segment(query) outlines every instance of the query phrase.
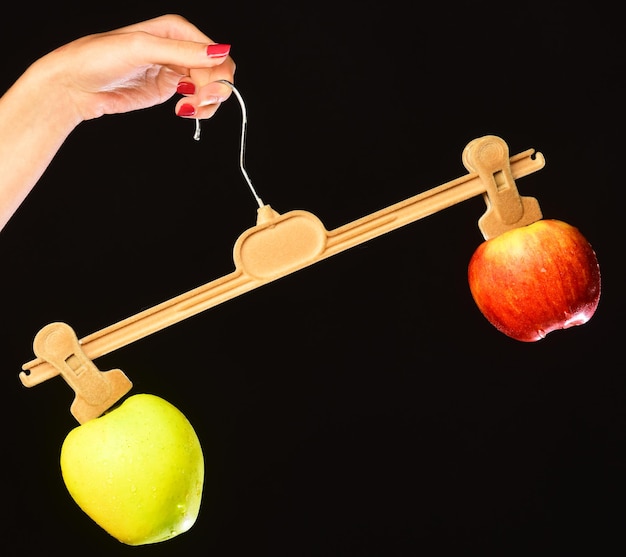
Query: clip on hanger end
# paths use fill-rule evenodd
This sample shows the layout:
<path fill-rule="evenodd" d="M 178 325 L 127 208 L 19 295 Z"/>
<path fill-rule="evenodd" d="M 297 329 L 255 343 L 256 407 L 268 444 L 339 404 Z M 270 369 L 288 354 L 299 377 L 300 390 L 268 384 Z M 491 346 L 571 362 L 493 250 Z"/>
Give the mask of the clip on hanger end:
<path fill-rule="evenodd" d="M 53 322 L 41 329 L 34 339 L 33 348 L 36 355 L 51 364 L 73 389 L 76 395 L 71 408 L 72 415 L 82 424 L 89 420 L 99 417 L 110 408 L 132 388 L 132 383 L 122 371 L 117 369 L 101 372 L 82 350 L 80 343 L 74 331 L 69 325 L 59 322 Z"/>
<path fill-rule="evenodd" d="M 485 188 L 484 198 L 487 205 L 487 210 L 479 220 L 478 226 L 486 241 L 509 230 L 530 224 L 543 218 L 539 204 L 536 198 L 519 195 L 511 169 L 508 146 L 500 137 L 487 135 L 473 140 L 465 148 L 462 155 L 463 163 L 467 170 L 478 174 Z M 543 165 L 543 156 L 537 155 L 542 158 L 539 162 Z"/>

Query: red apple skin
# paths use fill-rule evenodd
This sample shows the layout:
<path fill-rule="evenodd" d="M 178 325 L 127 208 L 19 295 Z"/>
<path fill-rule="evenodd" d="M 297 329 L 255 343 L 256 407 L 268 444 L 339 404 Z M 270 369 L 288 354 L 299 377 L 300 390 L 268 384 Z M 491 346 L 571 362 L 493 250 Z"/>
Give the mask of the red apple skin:
<path fill-rule="evenodd" d="M 468 278 L 471 293 L 479 309 L 489 322 L 500 331 L 511 338 L 525 342 L 532 342 L 542 339 L 550 332 L 586 323 L 593 315 L 599 302 L 601 288 L 600 271 L 596 255 L 590 244 L 577 228 L 558 220 L 543 219 L 529 225 L 510 230 L 481 244 L 474 253 L 468 266 Z"/>

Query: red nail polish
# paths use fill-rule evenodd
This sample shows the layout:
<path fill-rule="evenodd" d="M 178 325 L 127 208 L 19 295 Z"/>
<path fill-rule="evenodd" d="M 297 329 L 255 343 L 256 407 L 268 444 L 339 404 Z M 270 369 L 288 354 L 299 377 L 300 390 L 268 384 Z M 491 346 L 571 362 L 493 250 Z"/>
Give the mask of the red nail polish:
<path fill-rule="evenodd" d="M 219 58 L 220 57 L 224 57 L 228 55 L 230 51 L 231 45 L 227 44 L 211 44 L 207 46 L 206 52 L 209 57 Z"/>
<path fill-rule="evenodd" d="M 195 108 L 192 105 L 184 103 L 186 104 L 181 105 L 177 113 L 178 117 L 179 116 L 185 117 L 194 116 L 196 112 Z"/>
<path fill-rule="evenodd" d="M 187 95 L 194 94 L 195 90 L 195 86 L 193 83 L 187 82 L 180 82 L 177 87 L 177 93 L 180 94 Z"/>

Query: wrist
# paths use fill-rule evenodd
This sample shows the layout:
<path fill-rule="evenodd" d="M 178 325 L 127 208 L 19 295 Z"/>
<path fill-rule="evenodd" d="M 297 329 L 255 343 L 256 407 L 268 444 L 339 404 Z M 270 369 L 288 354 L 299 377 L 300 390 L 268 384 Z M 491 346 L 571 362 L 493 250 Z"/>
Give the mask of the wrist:
<path fill-rule="evenodd" d="M 38 60 L 28 68 L 22 77 L 25 81 L 22 85 L 23 92 L 30 100 L 29 108 L 32 112 L 33 117 L 40 119 L 55 132 L 66 136 L 83 121 L 82 114 L 66 81 L 66 77 L 61 69 L 56 67 L 50 54 Z"/>
<path fill-rule="evenodd" d="M 33 130 L 41 129 L 42 133 L 50 134 L 63 141 L 82 120 L 80 112 L 72 101 L 72 97 L 68 88 L 65 83 L 65 78 L 60 71 L 55 71 L 55 65 L 48 62 L 49 55 L 32 63 L 15 84 L 13 88 L 17 90 L 22 102 L 23 112 L 20 116 L 24 125 L 31 125 Z"/>

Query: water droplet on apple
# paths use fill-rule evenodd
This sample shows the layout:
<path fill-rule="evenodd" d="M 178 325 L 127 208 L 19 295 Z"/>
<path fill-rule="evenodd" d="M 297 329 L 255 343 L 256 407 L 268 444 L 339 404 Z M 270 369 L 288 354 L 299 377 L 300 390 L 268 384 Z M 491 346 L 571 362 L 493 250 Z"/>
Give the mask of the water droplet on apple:
<path fill-rule="evenodd" d="M 563 324 L 563 328 L 566 329 L 575 326 L 583 325 L 590 319 L 591 315 L 584 312 L 584 310 L 578 313 L 573 315 L 569 312 L 565 312 L 565 320 Z"/>
<path fill-rule="evenodd" d="M 544 339 L 546 336 L 546 334 L 544 330 L 542 329 L 538 329 L 537 331 L 537 335 L 538 335 L 540 339 Z"/>

